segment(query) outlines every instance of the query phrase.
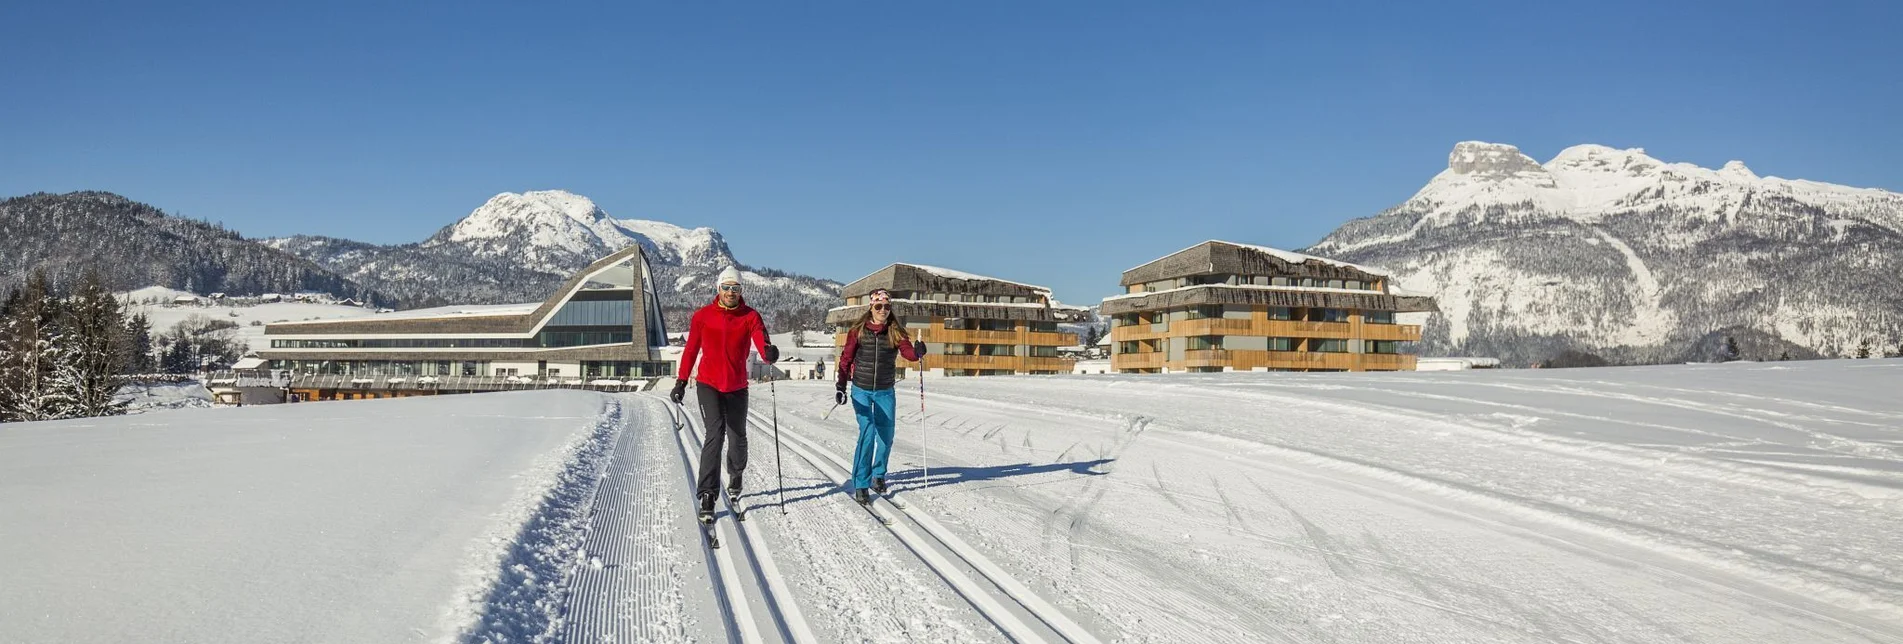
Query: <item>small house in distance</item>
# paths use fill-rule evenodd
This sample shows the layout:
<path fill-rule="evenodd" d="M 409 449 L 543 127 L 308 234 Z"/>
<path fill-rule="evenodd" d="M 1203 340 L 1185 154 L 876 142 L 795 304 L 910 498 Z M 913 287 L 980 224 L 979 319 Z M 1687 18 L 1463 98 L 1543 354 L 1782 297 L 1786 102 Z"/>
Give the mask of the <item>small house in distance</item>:
<path fill-rule="evenodd" d="M 1089 315 L 1086 308 L 1061 305 L 1053 301 L 1048 288 L 925 265 L 895 263 L 842 287 L 843 305 L 829 310 L 826 321 L 836 328 L 835 345 L 844 347 L 846 330 L 868 309 L 867 296 L 875 289 L 885 288 L 891 295 L 894 312 L 914 335 L 928 346 L 923 368 L 949 376 L 1071 373 L 1075 361 L 1059 356 L 1059 347 L 1078 344 L 1077 335 L 1060 331 L 1058 323 L 1082 321 Z"/>

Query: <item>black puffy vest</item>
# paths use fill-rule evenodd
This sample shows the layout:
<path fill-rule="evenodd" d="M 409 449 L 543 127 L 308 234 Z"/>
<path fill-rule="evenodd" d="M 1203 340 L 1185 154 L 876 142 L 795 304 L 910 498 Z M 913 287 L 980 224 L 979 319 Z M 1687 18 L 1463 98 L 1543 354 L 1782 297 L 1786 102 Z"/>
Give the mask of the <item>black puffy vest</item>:
<path fill-rule="evenodd" d="M 894 387 L 896 372 L 896 362 L 900 354 L 899 350 L 892 346 L 885 333 L 871 333 L 869 329 L 862 329 L 858 338 L 854 363 L 853 383 L 861 389 L 872 390 L 886 390 Z"/>

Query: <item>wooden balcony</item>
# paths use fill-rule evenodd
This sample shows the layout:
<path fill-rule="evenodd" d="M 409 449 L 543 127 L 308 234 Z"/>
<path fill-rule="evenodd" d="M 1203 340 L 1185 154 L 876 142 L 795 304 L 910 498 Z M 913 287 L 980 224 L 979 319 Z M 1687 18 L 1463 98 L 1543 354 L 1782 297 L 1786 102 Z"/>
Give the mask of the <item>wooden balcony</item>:
<path fill-rule="evenodd" d="M 1061 373 L 1070 373 L 1075 365 L 1075 360 L 1052 357 L 1027 357 L 1022 359 L 1020 371 L 1055 371 Z"/>
<path fill-rule="evenodd" d="M 1121 353 L 1112 355 L 1112 369 L 1119 371 L 1133 369 L 1158 369 L 1164 366 L 1166 354 L 1162 352 L 1150 352 L 1146 353 Z"/>
<path fill-rule="evenodd" d="M 1361 338 L 1372 340 L 1389 340 L 1415 342 L 1421 339 L 1421 327 L 1417 325 L 1379 324 L 1361 324 Z"/>
<path fill-rule="evenodd" d="M 1080 341 L 1077 335 L 1073 333 L 1047 332 L 1026 332 L 1023 344 L 1038 346 L 1068 346 L 1077 345 Z"/>
<path fill-rule="evenodd" d="M 926 359 L 926 368 L 965 369 L 1017 369 L 1019 362 L 1018 357 L 1014 356 L 947 355 L 939 354 L 927 354 Z"/>
<path fill-rule="evenodd" d="M 1014 344 L 1020 343 L 1020 331 L 991 331 L 956 329 L 928 328 L 917 332 L 921 339 L 927 342 L 942 343 L 969 343 Z"/>
<path fill-rule="evenodd" d="M 1166 331 L 1157 331 L 1153 329 L 1153 325 L 1129 325 L 1127 326 L 1119 326 L 1111 328 L 1111 338 L 1113 342 L 1155 339 L 1161 337 L 1166 337 L 1171 334 Z"/>
<path fill-rule="evenodd" d="M 1410 354 L 1355 354 L 1360 360 L 1360 368 L 1364 370 L 1415 370 L 1418 357 Z"/>

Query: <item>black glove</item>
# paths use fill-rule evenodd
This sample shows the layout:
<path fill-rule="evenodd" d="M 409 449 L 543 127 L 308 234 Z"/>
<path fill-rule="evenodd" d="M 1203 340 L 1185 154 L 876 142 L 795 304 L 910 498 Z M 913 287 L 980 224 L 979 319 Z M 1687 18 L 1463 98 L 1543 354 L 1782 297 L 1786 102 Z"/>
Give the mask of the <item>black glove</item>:
<path fill-rule="evenodd" d="M 847 383 L 842 380 L 836 382 L 836 397 L 835 395 L 836 404 L 841 405 L 846 404 L 847 400 Z"/>
<path fill-rule="evenodd" d="M 776 345 L 766 344 L 763 356 L 766 362 L 771 363 L 776 363 L 781 355 Z"/>
<path fill-rule="evenodd" d="M 686 379 L 678 379 L 670 394 L 670 399 L 677 404 L 682 404 L 688 383 Z"/>
<path fill-rule="evenodd" d="M 926 344 L 921 341 L 914 341 L 913 346 L 916 355 L 921 359 L 926 355 L 927 349 Z"/>

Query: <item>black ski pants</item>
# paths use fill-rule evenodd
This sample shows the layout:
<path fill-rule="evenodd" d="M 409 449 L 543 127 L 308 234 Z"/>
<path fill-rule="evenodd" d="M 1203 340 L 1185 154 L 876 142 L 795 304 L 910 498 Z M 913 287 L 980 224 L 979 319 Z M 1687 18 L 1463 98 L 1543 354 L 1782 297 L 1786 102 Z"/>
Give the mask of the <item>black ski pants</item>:
<path fill-rule="evenodd" d="M 731 437 L 732 444 L 725 455 L 731 488 L 739 488 L 748 459 L 746 423 L 748 389 L 743 388 L 733 392 L 722 392 L 704 383 L 697 383 L 697 400 L 702 411 L 705 442 L 700 455 L 697 495 L 707 498 L 719 492 L 719 474 L 723 444 Z"/>

